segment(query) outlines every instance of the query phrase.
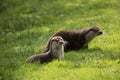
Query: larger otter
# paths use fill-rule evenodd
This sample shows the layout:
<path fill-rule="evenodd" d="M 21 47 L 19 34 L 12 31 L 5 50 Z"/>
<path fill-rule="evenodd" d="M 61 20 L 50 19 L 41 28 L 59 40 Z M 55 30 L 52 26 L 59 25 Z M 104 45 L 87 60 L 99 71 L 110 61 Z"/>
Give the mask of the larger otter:
<path fill-rule="evenodd" d="M 56 36 L 60 36 L 64 39 L 65 43 L 64 48 L 65 51 L 74 50 L 78 50 L 82 48 L 88 48 L 88 44 L 91 40 L 97 36 L 102 34 L 103 33 L 98 27 L 94 26 L 91 27 L 86 29 L 81 30 L 69 31 L 60 31 L 52 35 L 50 39 L 48 41 L 46 47 L 45 46 L 44 52 L 47 52 L 50 48 L 50 42 L 52 38 Z"/>
<path fill-rule="evenodd" d="M 27 62 L 31 62 L 40 61 L 41 63 L 53 61 L 51 60 L 56 59 L 63 60 L 64 58 L 64 45 L 63 47 L 64 42 L 62 38 L 63 37 L 57 36 L 54 37 L 52 37 L 52 38 L 49 43 L 50 43 L 49 48 L 49 50 L 43 54 L 44 53 L 40 54 L 34 55 L 27 58 L 26 61 Z"/>

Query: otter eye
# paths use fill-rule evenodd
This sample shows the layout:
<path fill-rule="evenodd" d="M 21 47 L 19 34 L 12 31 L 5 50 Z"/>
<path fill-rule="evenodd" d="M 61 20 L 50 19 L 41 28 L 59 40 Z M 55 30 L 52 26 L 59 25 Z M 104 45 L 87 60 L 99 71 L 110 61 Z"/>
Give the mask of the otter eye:
<path fill-rule="evenodd" d="M 59 41 L 63 39 L 59 38 L 56 40 Z"/>
<path fill-rule="evenodd" d="M 58 40 L 57 40 L 53 40 L 51 41 L 58 42 Z"/>
<path fill-rule="evenodd" d="M 94 30 L 94 32 L 97 32 L 99 30 Z"/>

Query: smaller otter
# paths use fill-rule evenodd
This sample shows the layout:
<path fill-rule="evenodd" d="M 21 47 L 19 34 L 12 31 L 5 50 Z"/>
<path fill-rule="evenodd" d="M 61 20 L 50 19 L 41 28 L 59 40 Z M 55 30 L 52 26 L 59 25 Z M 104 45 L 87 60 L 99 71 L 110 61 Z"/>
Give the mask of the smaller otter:
<path fill-rule="evenodd" d="M 49 62 L 53 60 L 54 59 L 63 60 L 64 58 L 64 39 L 63 41 L 62 37 L 58 36 L 53 37 L 50 41 L 50 46 L 49 51 L 48 51 L 44 53 L 31 56 L 26 59 L 26 62 L 31 62 L 32 63 L 36 61 L 40 61 L 40 63 Z"/>

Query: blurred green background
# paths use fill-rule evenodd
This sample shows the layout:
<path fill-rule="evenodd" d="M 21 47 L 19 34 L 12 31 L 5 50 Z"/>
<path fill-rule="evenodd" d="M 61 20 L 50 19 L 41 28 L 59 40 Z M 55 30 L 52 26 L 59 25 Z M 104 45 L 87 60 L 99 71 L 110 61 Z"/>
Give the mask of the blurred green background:
<path fill-rule="evenodd" d="M 120 0 L 0 0 L 0 80 L 119 80 L 120 78 L 120 42 Z M 60 61 L 62 62 L 56 61 L 56 60 L 48 64 L 38 64 L 40 63 L 29 64 L 25 63 L 25 59 L 29 56 L 40 53 L 42 52 L 45 46 L 47 41 L 51 35 L 57 31 L 62 30 L 77 30 L 89 27 L 94 25 L 99 26 L 104 33 L 104 35 L 98 37 L 93 40 L 89 45 L 89 50 L 85 50 L 73 51 L 65 53 L 65 61 Z"/>

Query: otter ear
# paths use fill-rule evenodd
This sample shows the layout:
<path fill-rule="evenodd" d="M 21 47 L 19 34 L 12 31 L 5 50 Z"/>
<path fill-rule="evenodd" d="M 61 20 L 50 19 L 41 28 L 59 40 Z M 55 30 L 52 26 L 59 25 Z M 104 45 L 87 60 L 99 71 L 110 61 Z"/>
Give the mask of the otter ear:
<path fill-rule="evenodd" d="M 90 28 L 89 27 L 88 32 L 93 31 L 93 30 L 94 29 Z"/>
<path fill-rule="evenodd" d="M 52 41 L 54 41 L 54 39 L 49 40 Z"/>
<path fill-rule="evenodd" d="M 54 38 L 55 37 L 51 38 L 51 41 L 55 40 L 54 39 Z"/>

